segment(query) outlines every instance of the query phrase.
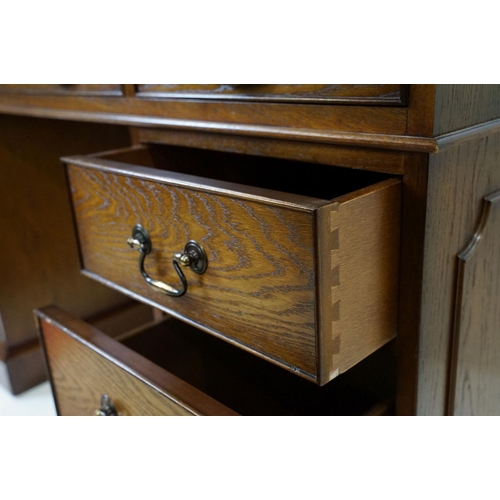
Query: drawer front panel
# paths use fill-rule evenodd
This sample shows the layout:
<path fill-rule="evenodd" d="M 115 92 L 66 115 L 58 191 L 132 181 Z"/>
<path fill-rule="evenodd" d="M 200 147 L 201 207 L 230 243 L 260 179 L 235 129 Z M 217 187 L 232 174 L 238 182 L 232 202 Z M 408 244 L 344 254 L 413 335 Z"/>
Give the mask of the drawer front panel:
<path fill-rule="evenodd" d="M 107 394 L 111 399 L 119 416 L 139 415 L 186 416 L 201 414 L 233 414 L 233 412 L 126 347 L 111 339 L 101 332 L 55 307 L 52 306 L 37 312 L 45 352 L 58 413 L 64 416 L 77 416 L 94 415 L 95 410 L 99 409 L 102 395 Z"/>
<path fill-rule="evenodd" d="M 249 349 L 315 377 L 316 369 L 315 281 L 314 268 L 313 213 L 174 186 L 69 164 L 68 169 L 84 269 L 93 274 L 164 308 Z M 172 265 L 172 255 L 182 250 L 187 241 L 196 239 L 204 248 L 209 260 L 207 272 L 199 276 L 187 269 L 188 291 L 184 297 L 174 298 L 160 294 L 147 285 L 138 270 L 138 253 L 128 247 L 127 242 L 133 227 L 138 223 L 144 226 L 150 234 L 154 251 L 146 258 L 146 270 L 152 277 L 175 286 L 179 281 Z"/>
<path fill-rule="evenodd" d="M 89 157 L 66 158 L 84 273 L 135 298 L 165 310 L 177 317 L 321 385 L 347 370 L 396 336 L 399 260 L 401 182 L 396 179 L 381 179 L 375 174 L 345 169 L 318 169 L 313 165 L 300 165 L 303 174 L 293 175 L 293 164 L 274 162 L 263 163 L 251 157 L 203 152 L 188 149 L 148 146 L 109 152 Z M 200 244 L 208 257 L 207 271 L 198 275 L 186 266 L 180 272 L 180 253 L 192 239 Z M 145 233 L 130 238 L 140 224 L 149 234 L 152 247 L 145 256 L 140 239 Z M 151 279 L 164 288 L 170 286 L 188 292 L 175 298 L 160 292 Z M 285 191 L 275 191 L 281 185 Z"/>
<path fill-rule="evenodd" d="M 138 96 L 151 97 L 230 100 L 276 102 L 286 102 L 320 104 L 335 104 L 339 103 L 352 104 L 393 105 L 404 105 L 406 100 L 406 85 L 393 84 L 286 84 L 137 84 Z"/>
<path fill-rule="evenodd" d="M 0 85 L 0 92 L 18 93 L 25 94 L 50 95 L 57 95 L 108 96 L 122 96 L 121 84 L 9 84 L 7 85 Z"/>

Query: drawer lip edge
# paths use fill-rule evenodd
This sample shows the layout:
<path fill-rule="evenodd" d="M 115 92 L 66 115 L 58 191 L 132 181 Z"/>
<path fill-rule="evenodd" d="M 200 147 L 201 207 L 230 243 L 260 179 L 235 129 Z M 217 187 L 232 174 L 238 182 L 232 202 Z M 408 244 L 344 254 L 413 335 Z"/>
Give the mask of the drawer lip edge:
<path fill-rule="evenodd" d="M 211 193 L 232 198 L 244 199 L 271 205 L 276 205 L 294 210 L 312 213 L 318 208 L 328 203 L 329 200 L 298 195 L 280 191 L 255 187 L 243 184 L 215 180 L 208 178 L 137 165 L 132 165 L 116 161 L 85 156 L 71 156 L 59 158 L 64 164 L 97 170 L 107 173 L 115 174 L 187 189 Z"/>
<path fill-rule="evenodd" d="M 37 318 L 51 324 L 73 339 L 120 368 L 143 383 L 192 414 L 193 415 L 209 415 L 209 411 L 204 411 L 207 406 L 217 405 L 220 415 L 239 415 L 218 401 L 169 372 L 128 347 L 113 339 L 91 325 L 54 305 L 35 309 L 34 313 Z M 141 362 L 146 364 L 160 375 L 168 374 L 174 383 L 183 385 L 185 390 L 192 392 L 192 396 L 200 399 L 200 406 L 185 402 L 176 394 L 170 392 L 163 387 L 122 360 L 116 351 L 121 351 L 134 357 L 141 358 Z M 105 346 L 97 345 L 99 344 L 84 337 L 84 334 L 77 333 L 65 324 L 66 320 L 78 322 L 82 328 L 95 334 L 98 341 L 103 340 L 113 346 L 114 353 L 108 352 Z M 52 380 L 50 369 L 50 359 L 47 363 L 50 379 Z"/>

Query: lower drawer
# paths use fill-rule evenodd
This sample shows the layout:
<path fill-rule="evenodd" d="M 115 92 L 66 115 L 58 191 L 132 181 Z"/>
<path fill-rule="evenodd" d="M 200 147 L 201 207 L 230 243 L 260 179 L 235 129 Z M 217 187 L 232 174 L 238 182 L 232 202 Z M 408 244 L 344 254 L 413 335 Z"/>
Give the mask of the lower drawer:
<path fill-rule="evenodd" d="M 390 400 L 394 390 L 394 360 L 389 347 L 384 348 L 323 388 L 316 385 L 173 318 L 157 322 L 142 330 L 123 335 L 121 342 L 111 338 L 101 331 L 53 306 L 36 311 L 38 319 L 58 415 L 91 415 L 116 411 L 118 415 L 355 415 L 371 413 L 373 408 L 380 408 L 380 402 Z"/>

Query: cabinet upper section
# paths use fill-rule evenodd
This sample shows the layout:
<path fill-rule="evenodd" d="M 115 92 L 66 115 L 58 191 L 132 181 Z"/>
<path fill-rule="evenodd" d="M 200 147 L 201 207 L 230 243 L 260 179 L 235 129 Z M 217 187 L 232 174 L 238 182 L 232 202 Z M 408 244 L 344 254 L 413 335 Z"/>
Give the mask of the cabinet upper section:
<path fill-rule="evenodd" d="M 353 146 L 367 149 L 432 153 L 464 139 L 462 130 L 467 128 L 467 137 L 481 133 L 478 127 L 500 127 L 500 85 L 411 85 L 389 84 L 41 84 L 0 85 L 0 113 L 127 125 L 147 130 L 168 130 L 171 137 L 164 137 L 159 141 L 204 148 L 210 141 L 210 148 L 324 162 L 327 149 L 333 145 L 346 148 L 343 154 L 349 154 Z"/>

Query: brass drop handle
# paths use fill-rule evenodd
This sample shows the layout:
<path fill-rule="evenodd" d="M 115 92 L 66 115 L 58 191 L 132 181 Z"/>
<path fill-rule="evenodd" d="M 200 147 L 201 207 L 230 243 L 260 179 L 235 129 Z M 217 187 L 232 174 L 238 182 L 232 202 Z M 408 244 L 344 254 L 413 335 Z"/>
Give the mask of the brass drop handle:
<path fill-rule="evenodd" d="M 100 408 L 95 410 L 94 415 L 97 416 L 117 416 L 118 414 L 114 405 L 112 401 L 109 396 L 105 394 L 101 398 L 101 404 Z"/>
<path fill-rule="evenodd" d="M 132 229 L 132 235 L 127 241 L 128 245 L 140 252 L 139 263 L 139 270 L 145 281 L 154 289 L 163 294 L 174 297 L 181 297 L 187 292 L 188 284 L 183 272 L 180 266 L 188 267 L 194 272 L 198 274 L 202 274 L 207 270 L 208 260 L 205 251 L 197 241 L 188 241 L 182 252 L 175 253 L 173 259 L 173 266 L 181 282 L 181 288 L 177 289 L 170 285 L 150 277 L 144 267 L 144 263 L 146 256 L 152 251 L 152 243 L 148 232 L 142 225 L 138 224 Z"/>

